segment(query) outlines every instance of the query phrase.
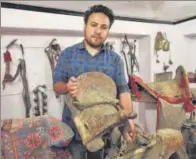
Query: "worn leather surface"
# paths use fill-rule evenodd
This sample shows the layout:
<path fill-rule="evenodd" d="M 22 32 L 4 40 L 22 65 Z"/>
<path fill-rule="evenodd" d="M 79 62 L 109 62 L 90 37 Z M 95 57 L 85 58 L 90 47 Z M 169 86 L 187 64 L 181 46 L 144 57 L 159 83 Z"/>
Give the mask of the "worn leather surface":
<path fill-rule="evenodd" d="M 158 129 L 168 128 L 173 129 L 180 130 L 182 125 L 183 121 L 186 120 L 186 113 L 183 107 L 184 104 L 183 103 L 177 104 L 171 104 L 166 101 L 162 99 L 160 99 L 161 107 L 160 115 L 160 119 L 158 127 Z"/>
<path fill-rule="evenodd" d="M 102 73 L 98 72 L 89 72 L 83 74 L 78 77 L 80 85 L 78 91 L 75 102 L 76 105 L 77 103 L 79 107 L 83 107 L 84 108 L 92 106 L 99 103 L 104 104 L 102 103 L 108 104 L 112 104 L 116 105 L 118 102 L 118 100 L 116 98 L 117 93 L 116 86 L 113 80 L 108 76 Z"/>
<path fill-rule="evenodd" d="M 136 118 L 137 115 L 134 113 L 128 113 L 122 110 L 119 105 L 119 100 L 116 98 L 117 94 L 116 86 L 113 80 L 108 76 L 103 73 L 99 72 L 89 72 L 83 74 L 78 77 L 79 81 L 79 86 L 76 98 L 73 98 L 69 95 L 67 95 L 67 100 L 70 109 L 72 113 L 72 117 L 79 132 L 83 142 L 86 146 L 89 151 L 96 151 L 102 148 L 104 144 L 102 138 L 104 134 L 114 128 L 114 127 L 124 123 L 128 118 Z"/>
<path fill-rule="evenodd" d="M 137 136 L 135 142 L 131 144 L 129 144 L 124 140 L 122 138 L 118 141 L 121 142 L 116 145 L 120 145 L 119 144 L 122 146 L 117 146 L 110 150 L 108 157 L 108 159 L 159 159 L 170 159 L 171 156 L 174 155 L 178 156 L 178 159 L 188 159 L 188 156 L 185 150 L 183 143 L 183 139 L 182 135 L 179 131 L 171 129 L 163 129 L 159 130 L 154 134 L 150 134 L 143 132 L 143 130 L 137 126 L 136 127 Z M 148 142 L 146 145 L 142 145 L 137 142 L 143 138 L 148 140 Z M 142 136 L 140 135 L 143 134 Z"/>

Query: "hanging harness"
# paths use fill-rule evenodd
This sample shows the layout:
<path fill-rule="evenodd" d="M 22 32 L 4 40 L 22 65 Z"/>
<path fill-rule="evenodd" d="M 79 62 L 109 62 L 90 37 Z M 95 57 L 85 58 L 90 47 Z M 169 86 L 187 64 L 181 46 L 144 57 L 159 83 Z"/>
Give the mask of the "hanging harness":
<path fill-rule="evenodd" d="M 53 73 L 53 72 L 59 56 L 61 52 L 61 48 L 59 44 L 56 43 L 56 39 L 54 38 L 49 44 L 49 46 L 44 49 L 45 52 L 47 56 L 50 63 L 51 70 L 52 74 L 52 79 L 54 74 Z M 59 98 L 59 94 L 55 93 L 56 98 Z"/>
<path fill-rule="evenodd" d="M 45 92 L 46 88 L 46 85 L 39 85 L 33 90 L 34 96 L 35 96 L 34 101 L 36 104 L 36 106 L 34 108 L 35 112 L 34 114 L 35 116 L 46 115 L 48 111 L 47 106 L 47 96 Z"/>
<path fill-rule="evenodd" d="M 28 82 L 26 76 L 26 64 L 24 58 L 24 49 L 22 44 L 20 44 L 21 54 L 22 52 L 22 57 L 23 58 L 19 59 L 19 63 L 17 67 L 17 70 L 14 76 L 13 77 L 10 73 L 10 63 L 12 60 L 10 52 L 8 50 L 10 47 L 14 45 L 17 40 L 18 39 L 14 39 L 6 48 L 7 49 L 5 53 L 4 54 L 4 60 L 6 64 L 5 73 L 5 75 L 3 81 L 3 90 L 5 87 L 5 83 L 10 83 L 14 81 L 17 77 L 18 77 L 19 73 L 22 79 L 23 87 L 22 95 L 24 104 L 26 111 L 25 109 L 25 114 L 26 118 L 30 117 L 30 112 L 31 106 L 29 93 Z"/>
<path fill-rule="evenodd" d="M 10 55 L 9 49 L 14 45 L 17 40 L 18 39 L 15 39 L 11 41 L 6 47 L 6 52 L 4 54 L 4 61 L 6 66 L 5 67 L 5 73 L 4 78 L 2 83 L 3 87 L 4 90 L 5 88 L 5 84 L 8 83 L 13 82 L 16 78 L 17 77 L 16 74 L 13 76 L 11 75 L 10 68 L 10 64 L 12 60 L 11 53 Z"/>
<path fill-rule="evenodd" d="M 56 39 L 52 39 L 52 40 L 49 44 L 49 46 L 44 49 L 46 50 L 44 50 L 47 56 L 50 63 L 51 70 L 52 72 L 52 77 L 53 75 L 53 71 L 55 67 L 56 63 L 61 52 L 61 48 L 59 44 L 55 43 L 56 41 Z"/>
<path fill-rule="evenodd" d="M 124 40 L 121 40 L 122 44 L 122 48 L 121 53 L 123 54 L 125 61 L 128 78 L 134 71 L 134 70 L 139 71 L 139 65 L 138 61 L 136 57 L 136 40 L 133 41 L 135 42 L 131 44 L 128 40 L 127 36 L 125 33 Z M 128 46 L 129 48 L 129 50 L 127 54 L 130 55 L 130 62 L 131 68 L 131 72 L 129 72 L 128 61 L 124 50 L 125 46 Z"/>

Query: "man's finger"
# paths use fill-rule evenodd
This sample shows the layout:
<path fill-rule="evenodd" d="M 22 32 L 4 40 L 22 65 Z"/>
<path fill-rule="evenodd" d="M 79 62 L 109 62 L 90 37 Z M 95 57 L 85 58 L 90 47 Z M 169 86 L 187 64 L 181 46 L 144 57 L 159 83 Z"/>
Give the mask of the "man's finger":
<path fill-rule="evenodd" d="M 129 142 L 132 143 L 133 141 L 133 137 L 132 133 L 129 133 L 130 138 L 129 136 Z"/>
<path fill-rule="evenodd" d="M 72 91 L 70 91 L 70 94 L 73 96 L 75 96 L 78 90 L 76 89 Z"/>
<path fill-rule="evenodd" d="M 74 78 L 76 77 L 72 77 L 70 78 L 71 82 L 78 82 L 78 79 Z"/>
<path fill-rule="evenodd" d="M 71 86 L 70 89 L 70 93 L 73 91 L 77 90 L 79 88 L 76 86 Z"/>
<path fill-rule="evenodd" d="M 78 89 L 79 83 L 77 82 L 72 82 L 68 85 L 71 87 L 77 87 Z"/>

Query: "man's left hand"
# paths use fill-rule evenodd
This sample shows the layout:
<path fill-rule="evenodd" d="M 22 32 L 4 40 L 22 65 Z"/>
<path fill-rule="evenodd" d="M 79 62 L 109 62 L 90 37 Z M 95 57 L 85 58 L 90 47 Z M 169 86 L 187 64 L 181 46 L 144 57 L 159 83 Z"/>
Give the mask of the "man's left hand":
<path fill-rule="evenodd" d="M 131 142 L 133 142 L 134 141 L 136 137 L 136 133 L 135 128 L 134 120 L 130 120 L 132 119 L 128 120 L 129 124 L 130 130 L 129 134 L 131 138 Z"/>

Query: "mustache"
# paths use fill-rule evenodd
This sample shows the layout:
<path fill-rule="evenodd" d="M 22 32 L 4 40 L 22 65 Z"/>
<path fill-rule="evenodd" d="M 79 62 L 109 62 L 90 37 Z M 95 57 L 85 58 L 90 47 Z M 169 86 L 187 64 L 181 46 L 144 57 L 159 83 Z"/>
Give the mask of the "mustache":
<path fill-rule="evenodd" d="M 94 35 L 91 37 L 101 39 L 101 36 Z"/>

